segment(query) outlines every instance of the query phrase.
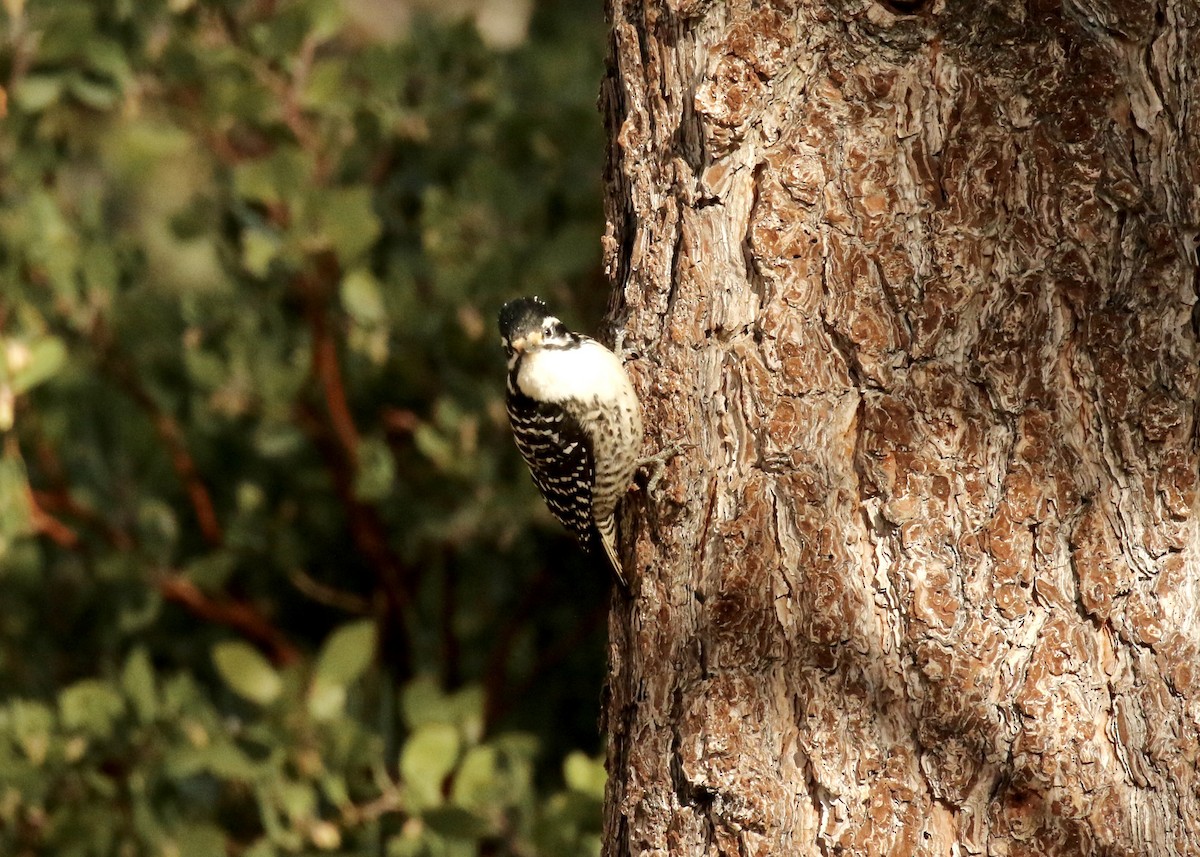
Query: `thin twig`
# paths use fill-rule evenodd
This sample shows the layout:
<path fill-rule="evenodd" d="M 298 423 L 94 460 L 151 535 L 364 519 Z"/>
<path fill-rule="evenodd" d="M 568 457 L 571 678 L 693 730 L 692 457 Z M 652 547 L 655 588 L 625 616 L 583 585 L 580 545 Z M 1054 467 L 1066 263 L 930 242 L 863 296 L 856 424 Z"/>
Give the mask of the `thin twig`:
<path fill-rule="evenodd" d="M 311 599 L 318 602 L 355 615 L 366 615 L 371 613 L 371 602 L 367 598 L 329 586 L 314 579 L 301 568 L 293 568 L 288 572 L 289 580 L 296 589 Z"/>
<path fill-rule="evenodd" d="M 329 420 L 347 461 L 352 467 L 356 466 L 360 436 L 349 407 L 337 351 L 337 343 L 330 326 L 327 307 L 329 284 L 337 279 L 336 262 L 320 258 L 317 262 L 319 270 L 311 276 L 298 278 L 296 282 L 297 291 L 306 299 L 306 319 L 310 328 L 312 355 L 312 372 L 320 387 Z"/>

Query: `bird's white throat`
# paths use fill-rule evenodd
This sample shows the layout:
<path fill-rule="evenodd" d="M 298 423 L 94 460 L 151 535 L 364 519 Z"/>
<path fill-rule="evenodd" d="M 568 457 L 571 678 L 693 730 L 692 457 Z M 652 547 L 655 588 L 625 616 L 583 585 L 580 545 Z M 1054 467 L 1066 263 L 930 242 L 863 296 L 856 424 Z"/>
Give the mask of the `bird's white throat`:
<path fill-rule="evenodd" d="M 523 394 L 538 401 L 559 402 L 570 400 L 588 400 L 611 401 L 634 395 L 632 385 L 620 360 L 615 354 L 595 340 L 585 339 L 576 348 L 558 349 L 543 348 L 530 351 L 522 358 L 517 378 L 517 384 Z"/>

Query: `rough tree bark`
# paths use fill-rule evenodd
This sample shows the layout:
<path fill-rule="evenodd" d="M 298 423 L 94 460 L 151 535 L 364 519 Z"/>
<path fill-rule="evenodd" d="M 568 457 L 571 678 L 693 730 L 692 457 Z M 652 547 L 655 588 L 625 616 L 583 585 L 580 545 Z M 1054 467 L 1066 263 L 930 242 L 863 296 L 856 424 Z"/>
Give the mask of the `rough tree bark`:
<path fill-rule="evenodd" d="M 626 517 L 625 559 L 636 569 L 635 595 L 611 614 L 607 855 L 1200 855 L 1200 548 L 1197 433 L 1200 186 L 1200 8 L 1194 0 L 893 0 L 892 4 L 850 0 L 609 0 L 613 48 L 602 100 L 611 132 L 606 253 L 654 443 L 695 444 L 671 466 L 658 494 Z"/>

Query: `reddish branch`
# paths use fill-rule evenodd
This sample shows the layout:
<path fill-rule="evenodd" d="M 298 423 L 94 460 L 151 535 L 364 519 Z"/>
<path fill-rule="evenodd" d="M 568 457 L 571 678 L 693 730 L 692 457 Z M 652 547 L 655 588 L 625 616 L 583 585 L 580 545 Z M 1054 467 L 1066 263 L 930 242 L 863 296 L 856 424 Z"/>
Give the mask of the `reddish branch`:
<path fill-rule="evenodd" d="M 396 435 L 412 435 L 420 424 L 420 419 L 412 410 L 392 407 L 384 407 L 380 414 L 380 420 L 386 431 Z"/>
<path fill-rule="evenodd" d="M 260 610 L 251 604 L 226 597 L 215 598 L 202 592 L 195 584 L 180 574 L 157 578 L 156 584 L 164 599 L 182 606 L 198 618 L 229 627 L 248 639 L 261 645 L 276 665 L 285 666 L 298 660 L 299 652 Z M 29 496 L 32 520 L 36 532 L 46 537 L 65 550 L 76 551 L 83 547 L 79 534 L 49 511 L 61 511 L 100 531 L 111 546 L 118 550 L 126 550 L 135 547 L 135 540 L 126 532 L 110 525 L 94 512 L 75 501 L 64 488 L 50 491 L 30 491 Z"/>
<path fill-rule="evenodd" d="M 166 447 L 176 474 L 182 482 L 192 507 L 201 533 L 206 543 L 211 547 L 219 547 L 223 542 L 223 534 L 215 512 L 211 497 L 185 444 L 182 431 L 176 421 L 169 415 L 157 408 L 152 399 L 146 393 L 143 406 L 147 409 L 157 433 Z"/>
<path fill-rule="evenodd" d="M 386 639 L 381 645 L 398 677 L 406 677 L 409 670 L 408 658 L 411 650 L 411 642 L 404 611 L 411 601 L 409 572 L 389 544 L 386 526 L 378 510 L 360 500 L 354 493 L 354 470 L 347 458 L 346 453 L 312 407 L 300 405 L 296 412 L 297 422 L 309 437 L 324 463 L 339 501 L 344 507 L 350 536 L 357 552 L 376 573 L 387 618 Z"/>
<path fill-rule="evenodd" d="M 31 490 L 34 503 L 45 512 L 56 516 L 64 515 L 102 536 L 111 547 L 119 551 L 131 550 L 135 545 L 133 537 L 122 528 L 112 524 L 95 510 L 75 499 L 71 492 L 66 472 L 54 447 L 44 438 L 37 438 L 34 445 L 34 452 L 40 472 L 48 483 L 48 488 Z"/>
<path fill-rule="evenodd" d="M 302 299 L 312 342 L 312 376 L 321 395 L 325 420 L 321 419 L 318 409 L 302 404 L 296 410 L 297 421 L 306 432 L 324 461 L 339 500 L 345 508 L 351 538 L 358 552 L 375 571 L 381 586 L 387 617 L 384 646 L 393 670 L 400 676 L 407 675 L 410 639 L 404 615 L 415 587 L 415 577 L 391 547 L 386 525 L 378 510 L 358 497 L 355 490 L 360 435 L 349 407 L 336 339 L 330 322 L 328 305 L 338 273 L 336 260 L 327 254 L 315 260 L 315 271 L 295 279 L 294 287 Z"/>
<path fill-rule="evenodd" d="M 286 666 L 299 660 L 301 654 L 274 625 L 258 610 L 251 604 L 225 597 L 215 598 L 204 593 L 190 580 L 181 574 L 170 574 L 159 579 L 158 588 L 165 600 L 181 605 L 196 617 L 231 628 L 247 639 L 261 645 L 275 665 Z"/>
<path fill-rule="evenodd" d="M 131 550 L 134 546 L 134 539 L 124 530 L 112 525 L 94 510 L 76 501 L 66 487 L 57 486 L 48 490 L 31 490 L 33 501 L 41 512 L 48 515 L 65 515 L 99 534 L 113 548 L 119 551 Z M 51 536 L 59 545 L 71 549 L 79 545 L 67 545 Z"/>
<path fill-rule="evenodd" d="M 307 314 L 312 340 L 312 371 L 321 388 L 330 426 L 336 436 L 343 455 L 351 467 L 356 466 L 360 436 L 349 408 L 337 350 L 337 343 L 330 328 L 326 306 L 312 294 L 309 302 Z M 311 285 L 303 289 L 311 294 L 314 289 Z"/>
<path fill-rule="evenodd" d="M 184 432 L 175 418 L 162 409 L 143 385 L 128 361 L 118 354 L 101 325 L 94 332 L 93 343 L 101 356 L 100 365 L 149 418 L 171 461 L 173 469 L 183 485 L 204 541 L 211 549 L 222 546 L 224 538 L 210 493 L 186 444 Z M 224 596 L 209 596 L 182 575 L 170 575 L 154 581 L 164 599 L 182 606 L 198 618 L 231 628 L 248 639 L 261 645 L 276 664 L 285 665 L 298 660 L 299 652 L 262 612 L 251 604 Z M 32 498 L 39 516 L 34 519 L 41 532 L 64 548 L 75 549 L 81 546 L 77 535 L 50 514 L 50 510 L 63 512 L 99 530 L 117 551 L 136 548 L 136 538 L 75 501 L 66 485 L 62 468 L 48 443 L 38 446 L 39 461 L 58 484 L 52 490 L 33 493 Z"/>
<path fill-rule="evenodd" d="M 29 490 L 28 499 L 30 510 L 31 522 L 35 532 L 48 538 L 63 549 L 73 551 L 78 548 L 80 541 L 78 534 L 71 528 L 45 509 L 39 502 L 38 492 Z"/>
<path fill-rule="evenodd" d="M 138 547 L 135 536 L 108 521 L 99 513 L 74 499 L 66 482 L 65 472 L 56 453 L 50 444 L 42 440 L 36 446 L 38 463 L 53 485 L 49 489 L 29 491 L 32 517 L 36 531 L 67 551 L 83 551 L 87 549 L 78 533 L 56 515 L 65 515 L 101 535 L 110 547 L 118 551 L 130 551 Z M 172 574 L 158 577 L 153 581 L 165 600 L 179 605 L 198 618 L 228 627 L 253 642 L 260 644 L 274 663 L 280 667 L 295 662 L 300 656 L 299 651 L 271 621 L 255 605 L 225 596 L 215 597 L 205 593 L 183 575 Z"/>
<path fill-rule="evenodd" d="M 104 369 L 147 415 L 166 449 L 172 465 L 185 490 L 197 521 L 201 535 L 208 546 L 219 547 L 223 542 L 223 535 L 210 494 L 186 445 L 184 434 L 177 421 L 160 407 L 125 360 L 115 354 L 111 345 L 102 350 Z"/>

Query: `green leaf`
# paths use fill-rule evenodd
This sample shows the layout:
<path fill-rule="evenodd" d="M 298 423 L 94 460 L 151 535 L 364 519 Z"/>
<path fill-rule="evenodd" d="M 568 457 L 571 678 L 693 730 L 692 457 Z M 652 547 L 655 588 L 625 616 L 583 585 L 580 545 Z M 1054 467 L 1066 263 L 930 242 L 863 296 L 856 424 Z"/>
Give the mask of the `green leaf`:
<path fill-rule="evenodd" d="M 96 679 L 85 679 L 66 688 L 59 694 L 59 712 L 62 724 L 68 730 L 81 731 L 92 737 L 106 738 L 111 736 L 116 722 L 125 712 L 125 702 L 120 693 L 106 682 Z"/>
<path fill-rule="evenodd" d="M 20 459 L 12 455 L 7 455 L 0 459 L 0 556 L 4 555 L 8 545 L 19 536 L 27 535 L 32 529 L 31 508 L 29 504 L 29 489 L 25 469 Z"/>
<path fill-rule="evenodd" d="M 339 628 L 330 635 L 323 646 L 317 660 L 315 671 L 317 678 L 332 683 L 348 685 L 357 680 L 369 667 L 374 657 L 376 642 L 376 629 L 373 620 L 367 619 L 350 623 Z"/>
<path fill-rule="evenodd" d="M 400 771 L 415 804 L 422 807 L 431 807 L 441 804 L 443 781 L 454 768 L 461 744 L 457 729 L 446 723 L 428 723 L 415 731 L 405 744 L 400 757 Z"/>
<path fill-rule="evenodd" d="M 327 639 L 318 658 L 308 699 L 310 713 L 319 720 L 329 720 L 341 713 L 345 704 L 347 686 L 356 681 L 369 667 L 374 656 L 376 636 L 374 623 L 369 619 L 342 626 Z"/>
<path fill-rule="evenodd" d="M 457 839 L 466 839 L 475 840 L 490 832 L 490 827 L 482 818 L 463 808 L 452 806 L 446 806 L 424 811 L 422 818 L 429 828 L 441 835 Z"/>
<path fill-rule="evenodd" d="M 21 79 L 13 92 L 14 101 L 21 109 L 33 113 L 40 112 L 59 100 L 65 86 L 64 76 L 60 74 L 30 74 Z"/>
<path fill-rule="evenodd" d="M 491 745 L 504 754 L 510 766 L 516 763 L 525 764 L 531 764 L 533 759 L 538 755 L 540 748 L 540 741 L 536 736 L 523 732 L 508 732 L 496 736 L 489 741 Z"/>
<path fill-rule="evenodd" d="M 165 562 L 167 557 L 171 554 L 180 536 L 180 523 L 175 510 L 164 499 L 144 495 L 137 509 L 137 530 L 143 550 Z"/>
<path fill-rule="evenodd" d="M 332 110 L 344 103 L 347 81 L 347 63 L 345 58 L 338 57 L 319 60 L 314 63 L 306 80 L 304 89 L 301 95 L 301 103 L 307 108 Z"/>
<path fill-rule="evenodd" d="M 275 799 L 286 815 L 294 822 L 305 821 L 312 818 L 316 810 L 317 794 L 311 784 L 282 778 L 274 783 L 272 789 Z"/>
<path fill-rule="evenodd" d="M 580 751 L 574 751 L 567 756 L 563 764 L 564 778 L 568 788 L 602 801 L 604 796 L 605 785 L 607 777 L 602 761 L 592 759 Z"/>
<path fill-rule="evenodd" d="M 57 374 L 66 362 L 67 350 L 62 341 L 54 337 L 46 337 L 33 342 L 27 349 L 9 345 L 8 364 L 13 391 L 19 395 L 42 383 Z"/>
<path fill-rule="evenodd" d="M 304 445 L 304 436 L 294 425 L 276 422 L 261 422 L 253 438 L 255 447 L 260 454 L 267 458 L 284 458 L 301 450 Z"/>
<path fill-rule="evenodd" d="M 68 88 L 72 95 L 85 105 L 97 110 L 108 110 L 116 104 L 120 97 L 120 93 L 118 89 L 110 84 L 98 82 L 79 75 L 72 75 L 68 83 Z"/>
<path fill-rule="evenodd" d="M 381 232 L 381 224 L 374 211 L 371 189 L 365 186 L 328 189 L 315 192 L 308 203 L 315 219 L 315 233 L 326 238 L 344 266 L 356 260 L 374 242 Z"/>
<path fill-rule="evenodd" d="M 377 501 L 386 498 L 392 491 L 395 481 L 395 461 L 390 449 L 382 438 L 366 437 L 360 442 L 355 484 L 355 494 L 360 499 L 368 501 Z"/>
<path fill-rule="evenodd" d="M 81 273 L 88 289 L 94 292 L 110 293 L 116 288 L 120 275 L 119 261 L 115 249 L 107 245 L 92 243 L 85 247 L 81 261 Z"/>
<path fill-rule="evenodd" d="M 129 655 L 121 675 L 122 688 L 139 720 L 143 723 L 149 723 L 156 717 L 158 705 L 157 692 L 153 668 L 148 653 L 144 647 L 138 647 Z"/>
<path fill-rule="evenodd" d="M 356 268 L 348 273 L 341 282 L 340 295 L 342 306 L 354 320 L 364 325 L 376 325 L 386 321 L 386 313 L 380 283 L 369 271 L 363 268 Z"/>
<path fill-rule="evenodd" d="M 181 857 L 208 857 L 227 853 L 225 833 L 215 825 L 198 823 L 185 826 L 175 836 L 176 853 Z"/>
<path fill-rule="evenodd" d="M 279 696 L 283 688 L 282 679 L 266 658 L 250 645 L 240 641 L 225 641 L 213 647 L 212 656 L 217 672 L 233 691 L 246 699 L 261 705 L 269 704 Z"/>
<path fill-rule="evenodd" d="M 242 263 L 246 270 L 256 277 L 262 278 L 267 276 L 272 262 L 279 256 L 281 241 L 276 233 L 262 229 L 252 229 L 244 232 L 242 236 Z"/>
<path fill-rule="evenodd" d="M 220 739 L 213 743 L 205 743 L 213 740 L 204 732 L 199 746 L 177 745 L 170 749 L 164 763 L 164 771 L 172 779 L 186 779 L 204 773 L 223 779 L 250 782 L 260 777 L 265 770 L 271 770 L 261 763 L 257 763 L 229 740 Z"/>
<path fill-rule="evenodd" d="M 455 776 L 452 795 L 454 801 L 461 806 L 474 809 L 483 809 L 502 802 L 507 786 L 501 774 L 499 755 L 495 747 L 484 745 L 471 748 L 465 756 Z"/>
<path fill-rule="evenodd" d="M 103 38 L 91 38 L 85 48 L 86 59 L 89 66 L 95 71 L 102 73 L 118 83 L 122 83 L 131 77 L 129 65 L 125 50 L 119 42 Z"/>
<path fill-rule="evenodd" d="M 237 562 L 237 555 L 232 550 L 218 550 L 201 556 L 186 565 L 186 575 L 197 587 L 206 592 L 219 592 L 224 586 L 236 568 Z"/>
<path fill-rule="evenodd" d="M 477 742 L 482 732 L 484 697 L 482 688 L 476 685 L 470 685 L 453 694 L 448 695 L 442 692 L 434 679 L 427 677 L 418 677 L 405 687 L 401 699 L 402 712 L 407 723 L 414 728 L 430 723 L 442 723 L 456 726 L 469 744 Z"/>
<path fill-rule="evenodd" d="M 234 185 L 238 194 L 246 199 L 267 204 L 277 204 L 293 199 L 298 192 L 308 184 L 311 173 L 311 164 L 307 156 L 296 147 L 279 147 L 269 157 L 240 164 L 234 170 Z"/>
<path fill-rule="evenodd" d="M 318 721 L 329 721 L 335 719 L 343 713 L 347 696 L 347 690 L 344 685 L 331 683 L 319 680 L 314 680 L 309 689 L 307 699 L 308 709 L 311 716 Z"/>
<path fill-rule="evenodd" d="M 320 42 L 324 42 L 336 36 L 344 24 L 346 14 L 341 0 L 309 0 L 307 11 L 310 17 L 309 28 L 310 37 Z"/>
<path fill-rule="evenodd" d="M 45 762 L 49 748 L 54 721 L 53 714 L 47 706 L 35 701 L 16 700 L 8 706 L 8 721 L 16 742 L 29 761 L 36 766 L 40 766 Z"/>
<path fill-rule="evenodd" d="M 278 857 L 279 852 L 275 848 L 273 844 L 268 838 L 264 837 L 242 852 L 242 857 Z"/>
<path fill-rule="evenodd" d="M 432 424 L 423 422 L 416 427 L 413 436 L 414 442 L 417 448 L 438 470 L 446 472 L 453 470 L 458 457 L 458 452 L 454 443 L 441 432 Z"/>
<path fill-rule="evenodd" d="M 429 676 L 421 676 L 412 680 L 403 690 L 401 696 L 401 708 L 406 724 L 414 729 L 429 723 L 452 723 L 451 708 L 446 697 L 435 679 Z"/>
<path fill-rule="evenodd" d="M 482 687 L 478 685 L 470 685 L 459 690 L 448 698 L 448 706 L 453 723 L 459 727 L 469 743 L 475 743 L 482 737 L 484 726 L 484 715 L 485 695 Z"/>
<path fill-rule="evenodd" d="M 200 347 L 190 347 L 184 353 L 184 364 L 190 379 L 194 384 L 202 389 L 218 389 L 228 377 L 229 373 L 228 366 L 222 357 Z"/>

